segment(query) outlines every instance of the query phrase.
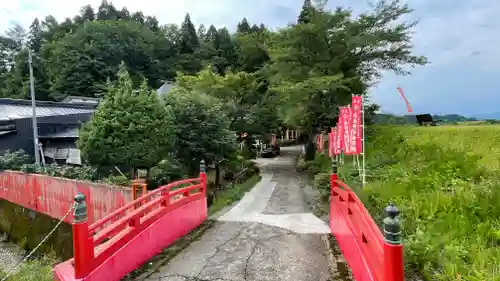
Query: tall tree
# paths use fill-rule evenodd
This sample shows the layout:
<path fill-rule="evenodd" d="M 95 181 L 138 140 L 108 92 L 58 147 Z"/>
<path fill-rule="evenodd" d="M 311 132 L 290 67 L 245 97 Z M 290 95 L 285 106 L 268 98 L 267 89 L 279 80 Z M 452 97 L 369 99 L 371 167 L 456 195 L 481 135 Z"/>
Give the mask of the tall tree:
<path fill-rule="evenodd" d="M 224 106 L 220 112 L 229 118 L 231 130 L 240 133 L 246 132 L 250 134 L 267 134 L 277 128 L 278 117 L 276 112 L 277 102 L 275 94 L 261 91 L 262 83 L 257 75 L 244 72 L 229 72 L 222 76 L 212 70 L 212 67 L 209 66 L 195 76 L 181 76 L 177 78 L 178 86 L 179 90 L 194 93 L 203 93 L 218 99 Z"/>
<path fill-rule="evenodd" d="M 311 0 L 304 0 L 304 2 L 300 13 L 298 19 L 298 23 L 301 24 L 310 23 L 314 12 L 314 8 L 312 4 Z"/>
<path fill-rule="evenodd" d="M 170 149 L 172 142 L 171 137 L 168 133 L 169 129 L 165 109 L 159 100 L 155 91 L 150 91 L 144 81 L 139 90 L 135 91 L 130 77 L 123 62 L 117 75 L 118 79 L 117 84 L 108 84 L 107 92 L 105 98 L 98 108 L 90 122 L 86 123 L 80 133 L 78 144 L 84 158 L 92 163 L 107 166 L 124 166 L 130 168 L 149 168 L 155 165 L 166 156 Z"/>
<path fill-rule="evenodd" d="M 98 9 L 96 17 L 98 20 L 117 20 L 119 17 L 119 13 L 112 3 L 108 3 L 108 1 L 107 0 L 103 0 L 98 8 Z"/>
<path fill-rule="evenodd" d="M 249 33 L 251 30 L 251 28 L 246 18 L 242 18 L 244 19 L 242 21 L 238 23 L 237 28 L 237 33 Z"/>
<path fill-rule="evenodd" d="M 217 100 L 203 93 L 186 91 L 184 88 L 175 88 L 173 93 L 165 97 L 169 127 L 168 135 L 173 136 L 175 141 L 173 146 L 175 158 L 187 167 L 190 175 L 197 175 L 199 172 L 199 164 L 201 160 L 205 160 L 211 163 L 216 163 L 229 155 L 235 150 L 234 143 L 234 133 L 230 131 L 229 121 L 223 113 L 223 109 L 221 103 Z"/>
<path fill-rule="evenodd" d="M 189 14 L 186 14 L 185 19 L 181 26 L 181 30 L 180 49 L 181 53 L 187 53 L 192 54 L 196 50 L 199 45 L 199 39 L 196 32 L 194 25 L 191 21 L 190 16 Z"/>
<path fill-rule="evenodd" d="M 360 15 L 357 20 L 352 20 L 350 12 L 339 8 L 334 12 L 315 10 L 310 22 L 291 26 L 280 31 L 271 45 L 271 76 L 274 90 L 282 93 L 282 112 L 285 120 L 289 123 L 303 128 L 311 138 L 315 132 L 332 124 L 338 112 L 331 110 L 348 103 L 352 94 L 365 94 L 370 84 L 376 81 L 382 70 L 390 70 L 405 74 L 403 66 L 412 66 L 426 64 L 426 58 L 412 55 L 411 51 L 410 32 L 414 24 L 396 23 L 400 17 L 411 12 L 407 5 L 402 5 L 397 1 L 390 2 L 382 1 L 375 8 L 373 12 Z M 314 143 L 311 139 L 307 143 L 306 155 L 309 160 L 314 157 Z"/>
<path fill-rule="evenodd" d="M 218 41 L 218 32 L 214 25 L 210 25 L 208 30 L 207 31 L 205 39 L 205 41 L 209 41 L 213 43 L 214 44 L 214 48 L 218 48 L 218 45 L 216 45 Z"/>
<path fill-rule="evenodd" d="M 69 95 L 92 96 L 102 92 L 107 78 L 115 79 L 119 64 L 122 60 L 127 64 L 133 81 L 137 86 L 145 76 L 150 86 L 156 88 L 161 85 L 161 80 L 165 79 L 166 67 L 174 67 L 166 63 L 170 56 L 175 55 L 169 47 L 170 43 L 163 37 L 159 36 L 147 27 L 132 21 L 95 21 L 87 24 L 60 40 L 44 46 L 48 58 L 47 63 L 50 67 L 49 75 L 51 86 L 51 94 L 54 99 L 61 99 Z"/>
<path fill-rule="evenodd" d="M 37 17 L 35 19 L 30 26 L 30 29 L 28 37 L 28 44 L 30 48 L 33 52 L 38 53 L 40 50 L 42 46 L 41 30 L 41 26 L 39 21 Z"/>
<path fill-rule="evenodd" d="M 91 21 L 95 20 L 95 13 L 91 5 L 84 5 L 80 10 L 80 15 L 84 22 L 85 21 Z"/>
<path fill-rule="evenodd" d="M 197 32 L 198 37 L 200 42 L 204 42 L 206 34 L 206 29 L 204 25 L 202 24 L 201 24 L 198 29 Z"/>

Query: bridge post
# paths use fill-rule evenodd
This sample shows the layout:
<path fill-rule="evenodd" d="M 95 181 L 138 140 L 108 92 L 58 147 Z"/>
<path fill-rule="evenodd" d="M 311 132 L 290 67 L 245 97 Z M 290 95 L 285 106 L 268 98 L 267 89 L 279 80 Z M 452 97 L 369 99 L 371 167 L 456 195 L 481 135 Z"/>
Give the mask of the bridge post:
<path fill-rule="evenodd" d="M 338 167 L 336 157 L 332 157 L 331 160 L 332 164 L 331 165 L 332 172 L 330 176 L 330 185 L 331 189 L 330 192 L 333 197 L 334 189 L 337 185 L 338 175 Z"/>
<path fill-rule="evenodd" d="M 404 272 L 403 249 L 403 245 L 401 239 L 400 222 L 398 217 L 400 212 L 398 208 L 391 203 L 385 208 L 387 216 L 383 221 L 384 227 L 384 245 L 383 249 L 384 257 L 384 281 L 404 281 Z"/>
<path fill-rule="evenodd" d="M 200 185 L 201 183 L 203 193 L 205 193 L 206 195 L 207 189 L 207 181 L 206 168 L 205 161 L 203 160 L 201 160 L 200 165 Z"/>
<path fill-rule="evenodd" d="M 89 226 L 87 212 L 87 206 L 85 202 L 85 194 L 79 193 L 75 196 L 74 211 L 74 218 L 72 226 L 73 234 L 74 263 L 75 280 L 86 277 L 90 272 L 92 268 L 93 253 L 94 249 L 89 232 Z"/>

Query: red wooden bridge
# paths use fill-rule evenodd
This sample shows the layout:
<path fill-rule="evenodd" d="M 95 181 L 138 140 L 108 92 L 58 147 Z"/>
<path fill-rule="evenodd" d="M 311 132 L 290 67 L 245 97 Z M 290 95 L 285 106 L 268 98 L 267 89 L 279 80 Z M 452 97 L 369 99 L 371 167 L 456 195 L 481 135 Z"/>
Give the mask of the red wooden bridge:
<path fill-rule="evenodd" d="M 206 187 L 207 182 L 204 165 L 202 164 L 199 177 L 175 182 L 159 188 L 132 201 L 131 191 L 92 184 L 14 172 L 0 172 L 0 197 L 12 202 L 59 219 L 72 207 L 73 216 L 65 221 L 72 223 L 73 235 L 74 257 L 54 267 L 54 278 L 59 281 L 83 280 L 88 281 L 117 281 L 146 262 L 176 240 L 185 235 L 205 221 L 207 217 Z M 336 163 L 332 161 L 330 212 L 330 230 L 335 237 L 356 281 L 404 281 L 403 258 L 403 249 L 400 237 L 398 209 L 391 205 L 385 209 L 388 215 L 384 221 L 383 234 L 354 192 L 344 183 L 338 179 Z M 73 196 L 75 202 L 71 203 Z"/>

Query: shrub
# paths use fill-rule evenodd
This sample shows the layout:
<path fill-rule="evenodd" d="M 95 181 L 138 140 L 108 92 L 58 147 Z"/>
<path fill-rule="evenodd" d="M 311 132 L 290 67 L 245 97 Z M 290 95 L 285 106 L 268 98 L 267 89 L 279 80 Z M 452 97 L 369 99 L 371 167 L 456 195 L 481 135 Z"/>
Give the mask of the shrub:
<path fill-rule="evenodd" d="M 102 182 L 110 185 L 123 186 L 127 186 L 131 185 L 131 180 L 128 178 L 122 175 L 111 175 L 101 180 Z"/>
<path fill-rule="evenodd" d="M 149 172 L 148 187 L 154 189 L 159 186 L 164 185 L 176 180 L 183 178 L 185 173 L 182 167 L 179 162 L 172 158 L 168 158 L 163 160 L 157 165 L 151 168 Z"/>
<path fill-rule="evenodd" d="M 39 260 L 31 260 L 26 262 L 22 264 L 18 272 L 12 275 L 7 279 L 10 281 L 52 281 L 54 277 L 53 278 L 52 265 L 53 261 L 46 258 Z M 0 278 L 4 278 L 8 275 L 4 272 L 0 273 Z"/>
<path fill-rule="evenodd" d="M 26 154 L 23 150 L 13 151 L 8 150 L 2 155 L 0 155 L 0 170 L 20 170 L 22 166 L 32 162 L 32 160 L 30 156 Z"/>

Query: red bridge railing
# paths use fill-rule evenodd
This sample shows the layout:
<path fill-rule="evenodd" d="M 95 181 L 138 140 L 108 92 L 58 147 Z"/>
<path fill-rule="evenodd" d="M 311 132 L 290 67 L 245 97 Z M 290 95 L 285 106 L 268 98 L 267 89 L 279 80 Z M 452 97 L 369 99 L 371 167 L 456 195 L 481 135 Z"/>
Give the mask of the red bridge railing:
<path fill-rule="evenodd" d="M 136 199 L 90 225 L 87 219 L 86 197 L 80 193 L 75 198 L 73 233 L 74 258 L 58 265 L 54 269 L 55 279 L 61 281 L 79 280 L 92 281 L 117 281 L 127 274 L 135 269 L 181 237 L 204 222 L 207 217 L 206 186 L 206 177 L 204 165 L 202 163 L 200 177 L 178 181 L 159 188 Z"/>
<path fill-rule="evenodd" d="M 399 210 L 392 204 L 387 207 L 386 210 L 388 216 L 384 221 L 384 234 L 382 234 L 378 227 L 360 200 L 350 187 L 338 179 L 336 162 L 333 157 L 332 164 L 330 206 L 330 224 L 331 232 L 335 237 L 342 253 L 352 271 L 353 276 L 356 281 L 404 281 L 403 248 L 400 235 L 400 226 L 398 218 Z"/>

